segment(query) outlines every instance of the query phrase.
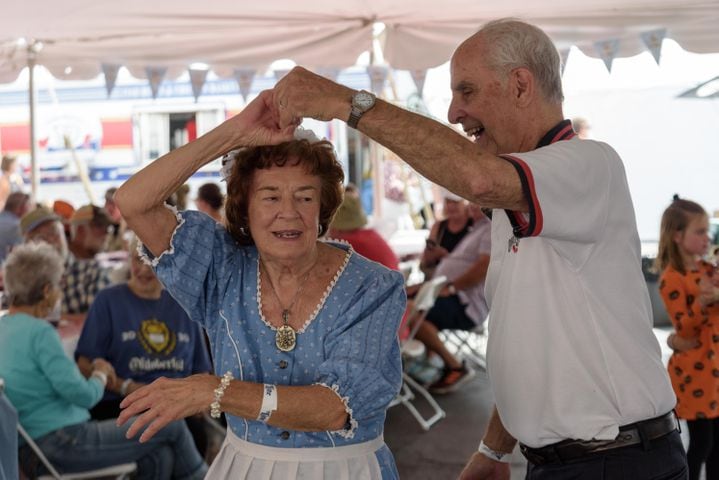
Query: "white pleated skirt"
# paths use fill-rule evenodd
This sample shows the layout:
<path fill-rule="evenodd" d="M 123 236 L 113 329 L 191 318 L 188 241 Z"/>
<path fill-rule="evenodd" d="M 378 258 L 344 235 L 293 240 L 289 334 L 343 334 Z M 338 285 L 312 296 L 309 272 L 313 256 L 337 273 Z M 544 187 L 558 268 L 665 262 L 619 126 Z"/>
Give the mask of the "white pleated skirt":
<path fill-rule="evenodd" d="M 231 479 L 236 480 L 324 480 L 382 480 L 381 471 L 375 452 L 384 446 L 383 436 L 378 437 L 370 441 L 347 446 L 312 448 L 284 448 L 272 447 L 251 443 L 239 438 L 228 428 L 225 440 L 217 456 L 214 460 L 205 478 L 213 480 Z"/>

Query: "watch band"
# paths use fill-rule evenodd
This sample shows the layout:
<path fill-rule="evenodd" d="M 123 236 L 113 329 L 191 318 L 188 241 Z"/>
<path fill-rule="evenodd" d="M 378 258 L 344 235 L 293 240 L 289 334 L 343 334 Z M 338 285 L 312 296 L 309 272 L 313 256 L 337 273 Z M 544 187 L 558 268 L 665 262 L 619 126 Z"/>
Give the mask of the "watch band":
<path fill-rule="evenodd" d="M 353 108 L 350 114 L 350 116 L 347 123 L 349 127 L 356 129 L 359 121 L 362 115 L 362 112 L 356 112 L 354 108 Z"/>
<path fill-rule="evenodd" d="M 511 453 L 498 452 L 488 447 L 482 440 L 477 451 L 492 460 L 503 463 L 510 463 L 512 455 Z"/>
<path fill-rule="evenodd" d="M 364 114 L 375 106 L 376 96 L 368 91 L 360 90 L 353 95 L 351 101 L 351 108 L 350 115 L 347 121 L 349 127 L 356 129 L 361 118 Z"/>

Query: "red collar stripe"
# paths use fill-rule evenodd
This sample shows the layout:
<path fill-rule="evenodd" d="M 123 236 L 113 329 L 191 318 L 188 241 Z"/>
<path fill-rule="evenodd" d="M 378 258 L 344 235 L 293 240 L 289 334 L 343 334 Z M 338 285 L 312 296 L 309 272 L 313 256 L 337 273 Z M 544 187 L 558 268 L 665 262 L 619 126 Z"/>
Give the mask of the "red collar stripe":
<path fill-rule="evenodd" d="M 571 124 L 567 125 L 555 135 L 551 141 L 551 144 L 561 140 L 567 140 L 572 138 L 576 135 L 572 128 Z"/>
<path fill-rule="evenodd" d="M 515 235 L 519 237 L 524 237 L 537 236 L 541 233 L 543 226 L 543 217 L 541 207 L 538 200 L 532 172 L 528 165 L 522 160 L 516 157 L 508 155 L 502 155 L 502 157 L 509 161 L 516 169 L 520 177 L 525 198 L 527 198 L 529 210 L 529 222 L 525 224 L 523 221 L 516 219 L 522 215 L 518 212 L 508 212 L 510 220 L 515 230 Z"/>

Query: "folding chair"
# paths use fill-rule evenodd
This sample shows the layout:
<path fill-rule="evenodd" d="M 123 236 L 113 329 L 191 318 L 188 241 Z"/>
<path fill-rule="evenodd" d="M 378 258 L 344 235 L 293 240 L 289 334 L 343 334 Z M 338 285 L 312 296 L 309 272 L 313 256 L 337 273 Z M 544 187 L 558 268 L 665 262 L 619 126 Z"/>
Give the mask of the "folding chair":
<path fill-rule="evenodd" d="M 473 363 L 482 371 L 486 371 L 486 352 L 488 336 L 487 322 L 489 321 L 489 316 L 484 322 L 470 330 L 463 330 L 451 329 L 439 331 L 445 343 L 453 348 L 457 357 L 465 358 Z"/>
<path fill-rule="evenodd" d="M 17 430 L 20 435 L 29 446 L 49 473 L 49 475 L 38 476 L 38 480 L 76 480 L 109 479 L 121 480 L 128 479 L 136 470 L 138 466 L 134 462 L 116 465 L 104 468 L 81 472 L 61 474 L 54 467 L 19 422 L 17 421 Z M 0 400 L 6 400 L 8 404 L 12 407 L 9 401 L 3 392 L 4 382 L 0 382 Z"/>
<path fill-rule="evenodd" d="M 17 448 L 17 436 L 16 427 L 18 419 L 17 413 L 3 393 L 4 385 L 3 379 L 0 378 L 0 444 L 3 448 L 0 448 L 0 480 L 15 480 L 19 478 L 19 474 Z"/>
<path fill-rule="evenodd" d="M 406 371 L 403 371 L 403 384 L 400 392 L 389 406 L 393 406 L 401 403 L 406 407 L 425 431 L 429 430 L 435 423 L 447 415 L 427 390 L 408 375 Z M 421 356 L 424 352 L 424 344 L 414 339 L 416 333 L 427 312 L 434 304 L 442 288 L 446 281 L 446 277 L 439 277 L 426 282 L 420 287 L 408 316 L 408 320 L 414 322 L 407 338 L 402 343 L 401 349 L 405 366 L 407 361 Z M 421 414 L 413 403 L 416 397 L 415 392 L 424 398 L 433 411 L 427 419 Z"/>

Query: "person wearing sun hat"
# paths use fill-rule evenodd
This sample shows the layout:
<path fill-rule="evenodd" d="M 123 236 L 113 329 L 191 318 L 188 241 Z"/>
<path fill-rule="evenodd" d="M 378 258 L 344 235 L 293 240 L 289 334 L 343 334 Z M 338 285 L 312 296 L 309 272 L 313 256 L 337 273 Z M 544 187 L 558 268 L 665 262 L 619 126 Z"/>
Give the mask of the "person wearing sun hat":
<path fill-rule="evenodd" d="M 108 228 L 112 225 L 112 221 L 105 211 L 96 205 L 88 204 L 77 209 L 70 218 L 71 238 L 70 245 L 70 249 L 77 258 L 84 259 L 92 259 L 99 253 L 103 251 L 109 232 Z"/>
<path fill-rule="evenodd" d="M 63 258 L 66 258 L 68 251 L 67 242 L 63 230 L 60 217 L 44 206 L 40 206 L 25 214 L 20 221 L 20 228 L 25 242 L 43 241 L 54 247 Z"/>
<path fill-rule="evenodd" d="M 54 200 L 52 211 L 59 216 L 61 220 L 64 230 L 66 238 L 69 242 L 71 238 L 70 220 L 75 211 L 74 206 L 68 202 L 64 200 Z"/>
<path fill-rule="evenodd" d="M 67 256 L 64 283 L 63 313 L 79 317 L 83 319 L 99 291 L 112 284 L 111 269 L 103 267 L 94 256 L 101 251 L 107 237 L 110 220 L 106 213 L 99 207 L 90 204 L 78 208 L 70 218 L 71 234 L 70 251 Z"/>
<path fill-rule="evenodd" d="M 365 228 L 367 224 L 367 218 L 362 208 L 358 197 L 351 195 L 345 194 L 343 201 L 330 225 L 329 237 L 334 239 L 343 240 L 349 243 L 358 254 L 394 270 L 399 270 L 398 258 L 385 240 L 381 237 L 377 231 L 371 228 Z"/>

